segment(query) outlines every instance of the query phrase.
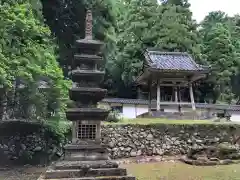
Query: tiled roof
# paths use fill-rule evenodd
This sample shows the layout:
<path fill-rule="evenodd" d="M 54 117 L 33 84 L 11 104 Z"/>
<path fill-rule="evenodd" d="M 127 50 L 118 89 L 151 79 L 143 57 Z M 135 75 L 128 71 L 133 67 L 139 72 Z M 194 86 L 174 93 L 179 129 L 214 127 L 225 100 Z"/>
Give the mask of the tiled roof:
<path fill-rule="evenodd" d="M 142 105 L 148 105 L 148 100 L 140 99 L 133 99 L 115 98 L 106 98 L 101 101 L 103 103 L 116 103 L 125 104 Z M 236 111 L 240 111 L 240 105 L 236 105 L 220 104 L 210 104 L 200 103 L 196 103 L 196 107 L 199 108 L 208 108 L 220 110 L 227 110 Z M 161 102 L 161 105 L 166 106 L 177 106 L 178 104 L 179 103 L 171 102 Z M 180 103 L 182 107 L 191 107 L 191 103 L 182 102 Z M 156 107 L 156 100 L 152 100 L 152 103 L 153 107 Z"/>
<path fill-rule="evenodd" d="M 202 66 L 196 63 L 188 53 L 176 52 L 163 52 L 159 51 L 147 50 L 145 56 L 148 67 L 149 66 L 152 68 L 160 70 L 179 71 L 201 71 L 206 70 Z"/>

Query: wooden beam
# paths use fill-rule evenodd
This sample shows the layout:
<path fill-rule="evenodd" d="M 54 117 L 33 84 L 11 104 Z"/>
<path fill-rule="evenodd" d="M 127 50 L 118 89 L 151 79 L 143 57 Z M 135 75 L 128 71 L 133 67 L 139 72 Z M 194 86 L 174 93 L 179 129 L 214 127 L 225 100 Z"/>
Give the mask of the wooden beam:
<path fill-rule="evenodd" d="M 188 81 L 180 82 L 182 83 L 178 82 L 166 83 L 162 83 L 161 79 L 160 82 L 160 86 L 165 87 L 166 87 L 181 86 L 179 87 L 187 86 L 188 85 Z M 153 86 L 157 85 L 158 81 L 156 80 L 157 81 L 152 81 L 152 86 Z"/>
<path fill-rule="evenodd" d="M 206 77 L 206 74 L 200 74 L 198 75 L 193 75 L 195 76 L 191 77 L 190 82 L 192 82 L 196 81 L 200 79 L 202 79 Z"/>
<path fill-rule="evenodd" d="M 178 82 L 187 81 L 187 79 L 185 78 L 169 78 L 165 77 L 167 78 L 161 78 L 160 82 L 169 81 L 174 82 Z"/>
<path fill-rule="evenodd" d="M 175 84 L 167 83 L 160 83 L 160 86 L 163 87 L 172 87 L 176 86 Z M 182 87 L 186 87 L 187 85 L 187 83 L 183 83 L 185 84 L 178 84 L 177 86 Z M 153 86 L 157 84 L 158 83 L 154 83 L 152 84 Z"/>

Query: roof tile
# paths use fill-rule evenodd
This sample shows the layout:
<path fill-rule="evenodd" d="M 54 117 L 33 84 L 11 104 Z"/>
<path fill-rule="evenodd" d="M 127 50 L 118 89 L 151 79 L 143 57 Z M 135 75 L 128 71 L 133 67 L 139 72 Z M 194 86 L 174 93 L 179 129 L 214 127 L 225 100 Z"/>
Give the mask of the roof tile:
<path fill-rule="evenodd" d="M 152 68 L 154 68 L 160 70 L 164 70 L 183 71 L 201 71 L 205 69 L 200 65 L 196 63 L 188 53 L 176 52 L 168 52 L 152 51 L 148 50 L 146 54 L 147 57 L 146 57 L 148 65 Z"/>

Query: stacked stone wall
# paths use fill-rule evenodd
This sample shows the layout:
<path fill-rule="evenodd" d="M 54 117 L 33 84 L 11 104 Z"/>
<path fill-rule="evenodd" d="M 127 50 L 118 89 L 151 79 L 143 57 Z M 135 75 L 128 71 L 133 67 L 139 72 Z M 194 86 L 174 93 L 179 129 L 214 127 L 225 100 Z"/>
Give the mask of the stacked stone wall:
<path fill-rule="evenodd" d="M 171 156 L 178 155 L 182 155 L 187 154 L 188 150 L 192 148 L 196 148 L 201 147 L 212 145 L 217 145 L 224 142 L 233 143 L 240 134 L 240 125 L 227 125 L 205 124 L 186 125 L 156 124 L 151 125 L 108 125 L 102 127 L 102 139 L 103 143 L 107 145 L 110 154 L 113 159 L 122 158 L 134 157 L 139 156 L 148 156 L 159 155 L 157 156 L 167 155 Z"/>

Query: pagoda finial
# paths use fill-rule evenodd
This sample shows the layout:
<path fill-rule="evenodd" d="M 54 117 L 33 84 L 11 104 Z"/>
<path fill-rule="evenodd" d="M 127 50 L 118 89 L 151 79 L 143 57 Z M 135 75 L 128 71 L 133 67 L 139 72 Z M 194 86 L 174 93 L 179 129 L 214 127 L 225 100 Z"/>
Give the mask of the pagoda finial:
<path fill-rule="evenodd" d="M 91 10 L 87 10 L 86 14 L 86 18 L 85 33 L 85 39 L 92 39 L 92 29 L 93 25 L 92 22 L 93 21 L 92 12 Z"/>

